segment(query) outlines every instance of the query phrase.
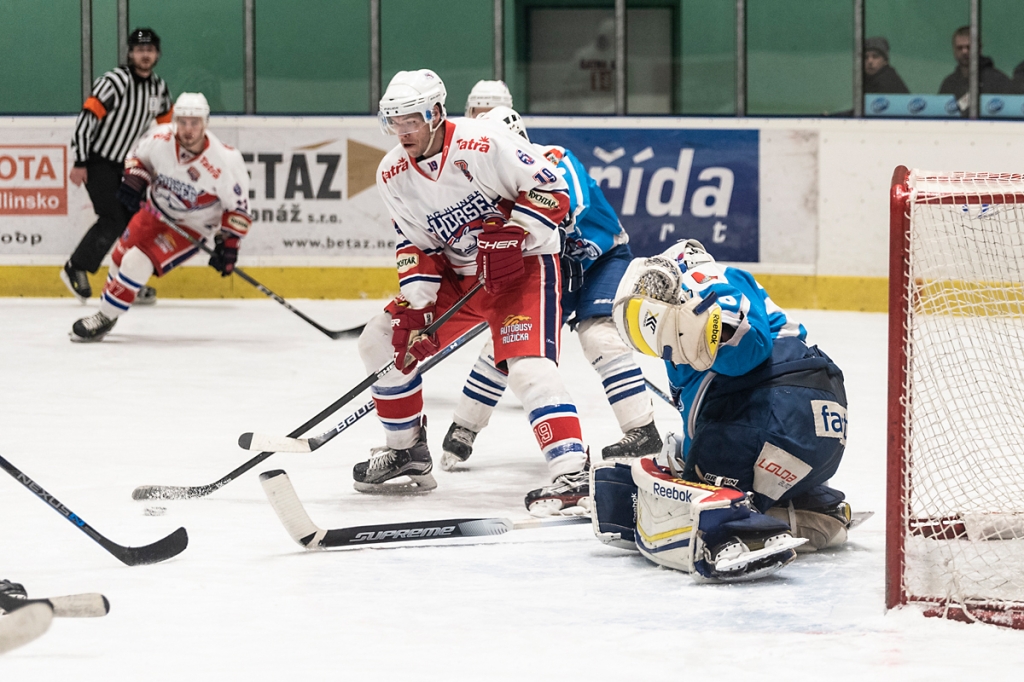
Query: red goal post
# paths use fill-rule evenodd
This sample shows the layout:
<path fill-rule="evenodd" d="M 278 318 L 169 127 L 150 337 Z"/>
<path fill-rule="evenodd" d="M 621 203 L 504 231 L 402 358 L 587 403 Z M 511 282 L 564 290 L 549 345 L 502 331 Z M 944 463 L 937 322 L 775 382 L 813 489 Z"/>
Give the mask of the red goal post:
<path fill-rule="evenodd" d="M 925 614 L 1024 629 L 1024 175 L 1011 173 L 931 172 L 899 168 L 893 173 L 890 194 L 889 351 L 886 553 L 886 604 L 888 609 L 910 603 L 925 604 Z"/>

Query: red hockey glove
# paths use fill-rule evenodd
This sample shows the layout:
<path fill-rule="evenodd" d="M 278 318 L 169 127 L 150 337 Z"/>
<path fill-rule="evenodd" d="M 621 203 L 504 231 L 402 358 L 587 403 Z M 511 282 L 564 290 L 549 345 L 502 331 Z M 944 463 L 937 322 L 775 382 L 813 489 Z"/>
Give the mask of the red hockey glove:
<path fill-rule="evenodd" d="M 215 237 L 215 246 L 213 254 L 209 258 L 208 264 L 216 270 L 220 272 L 222 277 L 229 276 L 233 272 L 237 259 L 240 242 L 239 238 L 228 234 L 218 233 Z"/>
<path fill-rule="evenodd" d="M 436 306 L 432 305 L 422 308 L 412 308 L 406 299 L 400 295 L 387 305 L 385 311 L 391 315 L 392 336 L 391 340 L 394 350 L 395 366 L 405 375 L 411 373 L 418 363 L 437 352 L 439 345 L 436 335 L 428 336 L 420 332 L 433 322 Z"/>
<path fill-rule="evenodd" d="M 526 234 L 521 227 L 506 224 L 501 217 L 494 216 L 483 220 L 483 231 L 478 237 L 477 244 L 478 248 L 477 259 L 478 277 L 484 284 L 485 291 L 493 295 L 501 294 L 515 289 L 525 273 L 525 268 L 522 249 Z"/>

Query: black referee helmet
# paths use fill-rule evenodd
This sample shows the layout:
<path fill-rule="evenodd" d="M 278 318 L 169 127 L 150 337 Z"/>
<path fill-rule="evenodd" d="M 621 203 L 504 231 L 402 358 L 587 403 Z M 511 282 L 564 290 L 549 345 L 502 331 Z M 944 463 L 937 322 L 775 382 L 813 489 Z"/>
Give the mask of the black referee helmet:
<path fill-rule="evenodd" d="M 160 38 L 151 28 L 135 28 L 129 35 L 127 41 L 129 48 L 139 45 L 148 44 L 152 44 L 159 52 L 160 48 Z"/>

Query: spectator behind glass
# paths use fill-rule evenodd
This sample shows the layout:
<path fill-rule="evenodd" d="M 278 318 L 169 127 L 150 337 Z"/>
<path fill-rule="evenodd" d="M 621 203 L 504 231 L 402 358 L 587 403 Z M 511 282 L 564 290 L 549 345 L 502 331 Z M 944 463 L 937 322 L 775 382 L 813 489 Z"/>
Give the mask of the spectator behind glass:
<path fill-rule="evenodd" d="M 1024 60 L 1015 67 L 1012 78 L 1013 92 L 1017 94 L 1024 94 Z"/>
<path fill-rule="evenodd" d="M 866 39 L 864 43 L 864 74 L 863 89 L 864 93 L 893 94 L 909 94 L 909 89 L 893 67 L 889 63 L 889 43 L 885 37 L 872 37 Z"/>
<path fill-rule="evenodd" d="M 954 71 L 942 81 L 938 94 L 953 94 L 961 112 L 966 112 L 969 105 L 969 85 L 970 51 L 971 46 L 969 26 L 963 26 L 955 31 L 952 39 L 953 53 L 958 65 Z M 1006 75 L 994 67 L 992 58 L 980 55 L 981 46 L 979 43 L 979 76 L 980 92 L 984 94 L 1004 94 L 1013 92 L 1013 84 Z"/>

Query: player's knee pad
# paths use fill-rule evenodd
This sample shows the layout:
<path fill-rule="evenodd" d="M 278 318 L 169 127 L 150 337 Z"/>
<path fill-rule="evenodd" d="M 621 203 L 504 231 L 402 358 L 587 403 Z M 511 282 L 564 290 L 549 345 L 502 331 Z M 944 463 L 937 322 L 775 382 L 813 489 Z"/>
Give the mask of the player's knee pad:
<path fill-rule="evenodd" d="M 358 339 L 358 350 L 367 372 L 375 372 L 393 359 L 393 348 L 391 342 L 391 335 L 390 316 L 386 313 L 382 312 L 369 319 Z M 386 380 L 389 375 L 396 374 L 402 376 L 400 372 L 394 371 L 382 377 L 381 381 Z"/>
<path fill-rule="evenodd" d="M 634 537 L 636 519 L 637 485 L 633 482 L 630 464 L 618 462 L 600 461 L 592 465 L 591 476 L 592 508 L 591 516 L 594 533 L 599 540 L 614 547 L 633 550 L 637 549 Z"/>
<path fill-rule="evenodd" d="M 793 538 L 786 523 L 759 513 L 754 509 L 746 495 L 738 490 L 685 481 L 674 477 L 655 463 L 653 455 L 637 459 L 631 466 L 632 478 L 637 487 L 637 505 L 635 542 L 641 553 L 655 563 L 692 574 L 695 579 L 728 581 L 751 580 L 773 573 L 796 558 L 795 547 L 805 542 Z"/>
<path fill-rule="evenodd" d="M 621 338 L 611 317 L 597 317 L 587 319 L 580 323 L 576 330 L 585 357 L 592 366 L 599 369 L 602 364 L 625 355 L 632 356 L 633 351 Z"/>
<path fill-rule="evenodd" d="M 154 272 L 154 266 L 149 257 L 137 247 L 131 247 L 123 254 L 118 270 L 118 274 L 141 286 L 147 282 Z"/>
<path fill-rule="evenodd" d="M 523 404 L 526 411 L 531 411 L 542 405 L 568 403 L 572 402 L 554 362 L 548 358 L 538 357 L 518 357 L 508 359 L 508 385 Z"/>

